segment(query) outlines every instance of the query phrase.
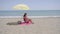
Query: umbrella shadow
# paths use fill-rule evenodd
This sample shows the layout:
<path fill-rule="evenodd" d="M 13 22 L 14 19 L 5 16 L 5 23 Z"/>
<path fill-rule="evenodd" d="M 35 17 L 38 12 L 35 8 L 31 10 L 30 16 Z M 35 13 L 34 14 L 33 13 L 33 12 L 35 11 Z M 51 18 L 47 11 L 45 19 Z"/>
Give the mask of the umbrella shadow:
<path fill-rule="evenodd" d="M 19 25 L 21 21 L 16 21 L 18 22 L 8 22 L 7 25 Z"/>

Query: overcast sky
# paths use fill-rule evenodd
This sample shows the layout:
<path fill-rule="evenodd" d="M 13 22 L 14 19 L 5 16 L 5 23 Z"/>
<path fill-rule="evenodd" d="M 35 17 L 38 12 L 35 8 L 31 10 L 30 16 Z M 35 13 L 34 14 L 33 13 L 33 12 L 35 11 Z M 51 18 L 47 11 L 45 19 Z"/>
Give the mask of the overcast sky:
<path fill-rule="evenodd" d="M 25 4 L 30 7 L 30 10 L 60 10 L 60 0 L 0 0 L 0 10 L 12 10 L 12 7 L 18 4 Z"/>

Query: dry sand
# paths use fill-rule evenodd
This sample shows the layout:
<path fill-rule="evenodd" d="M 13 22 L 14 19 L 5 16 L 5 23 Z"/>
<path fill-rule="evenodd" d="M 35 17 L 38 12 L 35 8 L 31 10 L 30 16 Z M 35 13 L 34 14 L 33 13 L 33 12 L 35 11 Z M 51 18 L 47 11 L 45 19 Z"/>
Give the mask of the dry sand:
<path fill-rule="evenodd" d="M 34 23 L 35 24 L 23 25 L 17 24 L 19 25 L 15 24 L 16 25 L 12 24 L 13 25 L 7 25 L 7 23 L 17 22 L 18 21 L 23 19 L 19 18 L 0 18 L 0 34 L 60 34 L 60 17 L 52 18 L 54 17 L 51 17 L 47 18 L 32 18 L 32 20 Z"/>

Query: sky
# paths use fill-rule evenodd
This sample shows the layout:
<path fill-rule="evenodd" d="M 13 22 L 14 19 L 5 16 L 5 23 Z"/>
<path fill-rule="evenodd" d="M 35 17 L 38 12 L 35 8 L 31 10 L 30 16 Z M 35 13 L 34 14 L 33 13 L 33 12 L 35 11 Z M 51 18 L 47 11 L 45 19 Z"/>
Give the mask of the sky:
<path fill-rule="evenodd" d="M 13 10 L 12 7 L 19 4 L 23 4 L 27 5 L 30 9 L 31 10 L 60 10 L 60 0 L 0 0 L 0 10 Z"/>

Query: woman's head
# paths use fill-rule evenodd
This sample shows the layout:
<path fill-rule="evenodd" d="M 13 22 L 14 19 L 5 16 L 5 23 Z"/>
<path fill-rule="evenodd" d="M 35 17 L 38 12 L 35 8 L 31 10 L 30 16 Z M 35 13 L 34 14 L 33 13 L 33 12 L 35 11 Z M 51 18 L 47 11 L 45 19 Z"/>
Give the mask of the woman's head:
<path fill-rule="evenodd" d="M 24 18 L 27 14 L 28 13 L 24 13 Z"/>

